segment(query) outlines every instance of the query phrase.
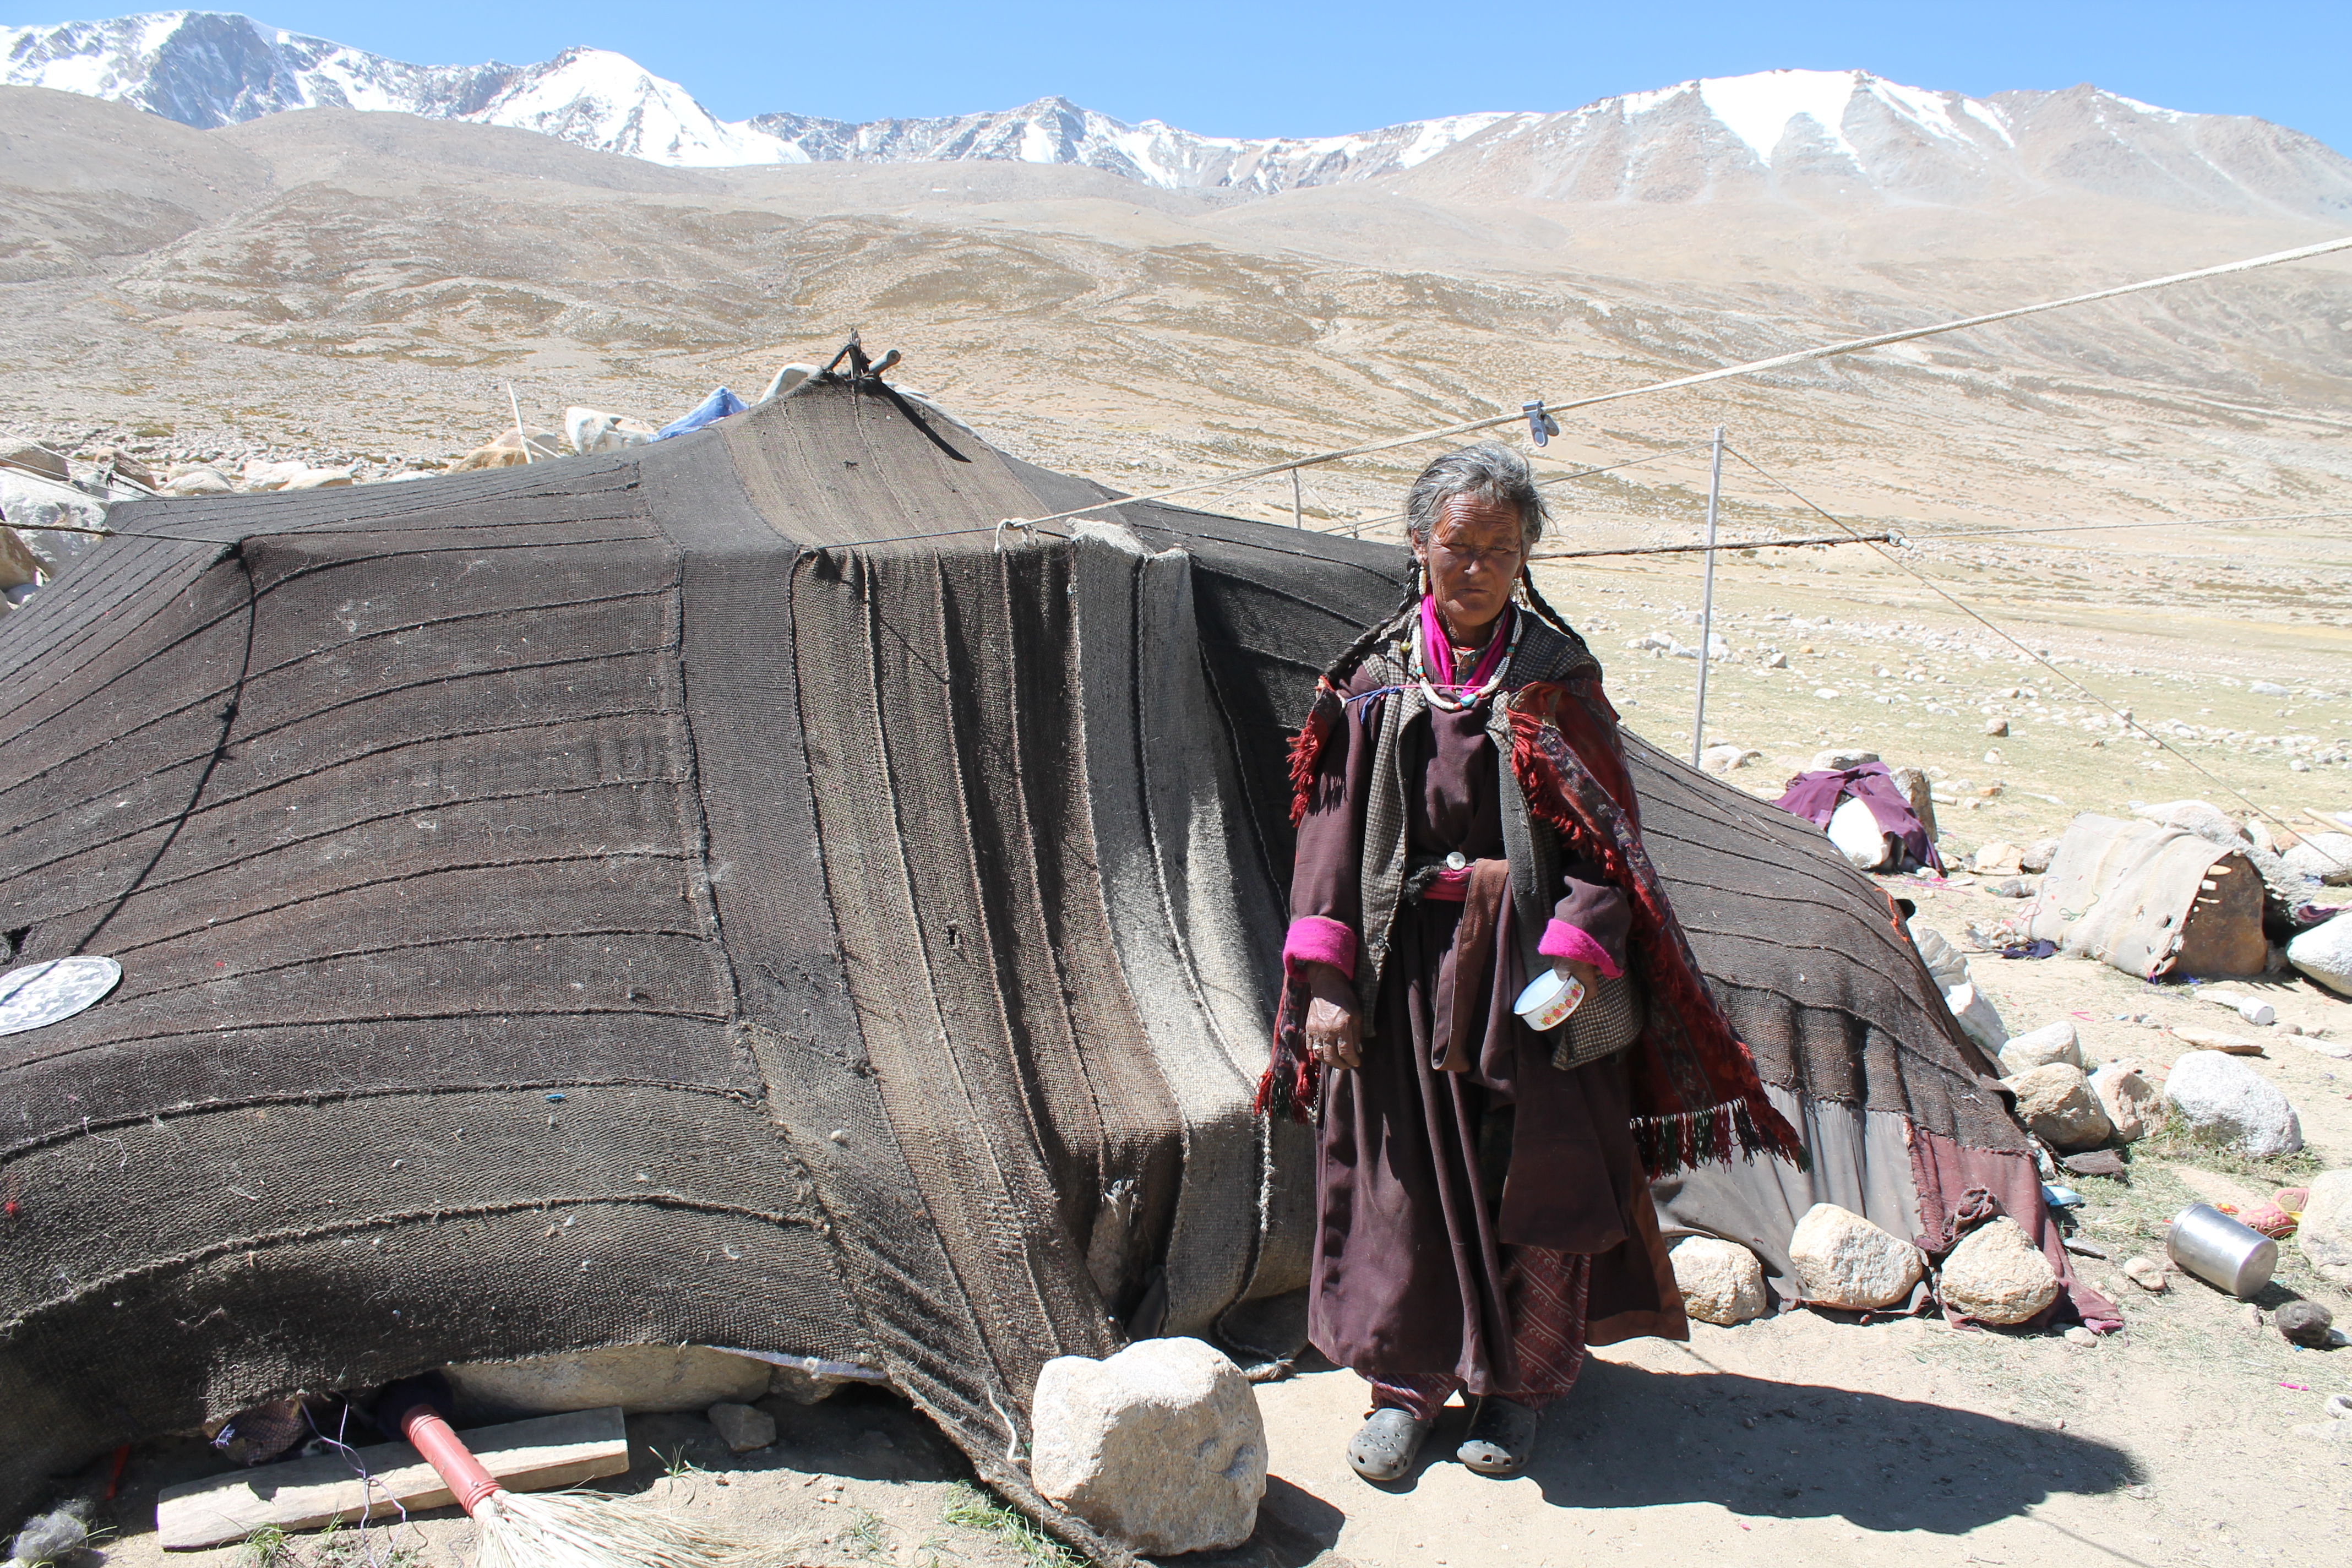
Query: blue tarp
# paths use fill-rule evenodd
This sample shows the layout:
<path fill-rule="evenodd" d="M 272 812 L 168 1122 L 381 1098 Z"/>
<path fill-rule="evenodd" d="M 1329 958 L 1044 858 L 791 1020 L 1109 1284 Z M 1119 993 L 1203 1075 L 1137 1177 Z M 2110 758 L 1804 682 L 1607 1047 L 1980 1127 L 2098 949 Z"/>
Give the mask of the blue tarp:
<path fill-rule="evenodd" d="M 661 428 L 649 439 L 657 441 L 685 434 L 744 410 L 748 405 L 727 387 L 723 385 L 714 390 L 706 400 L 690 412 Z"/>

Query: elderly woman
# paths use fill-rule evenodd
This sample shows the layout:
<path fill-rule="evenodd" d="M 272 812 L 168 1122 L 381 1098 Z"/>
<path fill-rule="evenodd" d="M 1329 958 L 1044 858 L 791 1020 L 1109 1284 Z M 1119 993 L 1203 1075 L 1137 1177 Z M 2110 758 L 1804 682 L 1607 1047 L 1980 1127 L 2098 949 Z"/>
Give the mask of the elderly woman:
<path fill-rule="evenodd" d="M 1482 1475 L 1515 1475 L 1529 1458 L 1542 1410 L 1570 1390 L 1589 1346 L 1643 1335 L 1686 1338 L 1686 1323 L 1648 1194 L 1648 1176 L 1735 1152 L 1798 1153 L 1796 1136 L 1767 1103 L 1750 1061 L 1710 999 L 1645 856 L 1615 721 L 1587 647 L 1535 592 L 1525 562 L 1548 517 L 1525 460 L 1505 447 L 1483 443 L 1442 456 L 1412 486 L 1406 510 L 1418 579 L 1393 619 L 1365 635 L 1328 669 L 1293 754 L 1297 837 L 1283 1003 L 1261 1103 L 1319 1123 L 1319 1199 L 1309 1324 L 1314 1344 L 1371 1384 L 1371 1413 L 1347 1449 L 1353 1468 L 1375 1482 L 1402 1478 L 1450 1397 L 1465 1390 L 1478 1400 L 1457 1458 Z M 1553 970 L 1584 993 L 1566 1021 L 1540 1034 L 1513 1010 L 1526 983 Z"/>

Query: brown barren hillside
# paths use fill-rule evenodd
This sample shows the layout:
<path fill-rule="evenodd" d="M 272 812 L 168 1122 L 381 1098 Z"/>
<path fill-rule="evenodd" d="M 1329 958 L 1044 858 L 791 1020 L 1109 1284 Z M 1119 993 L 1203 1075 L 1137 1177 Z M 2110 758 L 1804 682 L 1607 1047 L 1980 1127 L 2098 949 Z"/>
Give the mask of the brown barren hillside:
<path fill-rule="evenodd" d="M 507 386 L 536 424 L 578 403 L 663 421 L 723 382 L 753 395 L 781 363 L 826 356 L 851 327 L 908 356 L 900 375 L 1025 456 L 1138 489 L 1196 479 L 1318 448 L 1654 381 L 1791 349 L 2306 244 L 2338 233 L 2352 165 L 2308 139 L 2256 122 L 2122 111 L 2090 89 L 2020 102 L 2006 149 L 1982 126 L 1924 150 L 1860 95 L 1843 132 L 1859 159 L 1843 178 L 1795 121 L 1767 167 L 1672 89 L 1645 115 L 1512 117 L 1406 171 L 1265 195 L 1153 187 L 1095 168 L 982 161 L 677 170 L 510 129 L 323 109 L 199 132 L 131 109 L 36 89 L 0 89 L 0 209 L 15 241 L 0 335 L 0 423 L 70 446 L 122 440 L 158 458 L 299 452 L 362 460 L 362 476 L 438 465 L 507 424 Z M 2352 259 L 2326 258 L 1570 416 L 1540 460 L 1556 469 L 1648 459 L 1559 492 L 1582 548 L 1695 538 L 1710 427 L 1840 519 L 1922 542 L 1903 558 L 2007 613 L 2138 648 L 2116 668 L 2294 657 L 2336 681 L 2346 519 L 2256 524 L 2217 551 L 2205 521 L 2352 510 Z M 1877 623 L 1958 614 L 1891 563 L 1853 549 L 1730 558 L 1726 611 L 1885 609 Z M 1314 525 L 1381 529 L 1419 451 L 1311 471 L 1299 497 Z M 1691 557 L 1580 567 L 1624 578 L 1631 632 L 1698 596 Z M 1735 460 L 1726 521 L 1743 536 L 1834 528 Z M 1283 479 L 1201 493 L 1202 505 L 1287 517 L 1292 489 Z M 1688 684 L 1689 666 L 1620 659 L 1627 686 Z M 2088 521 L 2179 527 L 1990 537 L 1980 531 Z"/>

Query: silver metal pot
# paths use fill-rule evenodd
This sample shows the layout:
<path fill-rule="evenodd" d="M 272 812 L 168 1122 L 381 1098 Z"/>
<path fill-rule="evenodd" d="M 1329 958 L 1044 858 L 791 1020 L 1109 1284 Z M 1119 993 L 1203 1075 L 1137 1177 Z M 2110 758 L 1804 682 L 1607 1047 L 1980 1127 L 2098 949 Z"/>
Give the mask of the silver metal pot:
<path fill-rule="evenodd" d="M 2277 1263 L 2277 1243 L 2207 1204 L 2196 1204 L 2181 1211 L 2168 1226 L 2168 1249 L 2172 1261 L 2182 1269 L 2242 1300 L 2251 1299 L 2271 1281 Z"/>

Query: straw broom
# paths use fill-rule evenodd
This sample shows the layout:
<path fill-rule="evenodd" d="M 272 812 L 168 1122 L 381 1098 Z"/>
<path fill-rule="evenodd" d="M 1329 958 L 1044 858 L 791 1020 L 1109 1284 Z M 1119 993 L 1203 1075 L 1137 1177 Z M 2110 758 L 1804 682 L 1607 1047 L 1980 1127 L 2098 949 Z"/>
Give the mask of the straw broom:
<path fill-rule="evenodd" d="M 478 1568 L 746 1568 L 769 1555 L 728 1536 L 671 1519 L 610 1493 L 578 1491 L 530 1496 L 508 1491 L 472 1455 L 416 1381 L 390 1390 L 379 1407 L 379 1425 L 394 1425 L 443 1479 L 478 1528 Z"/>

